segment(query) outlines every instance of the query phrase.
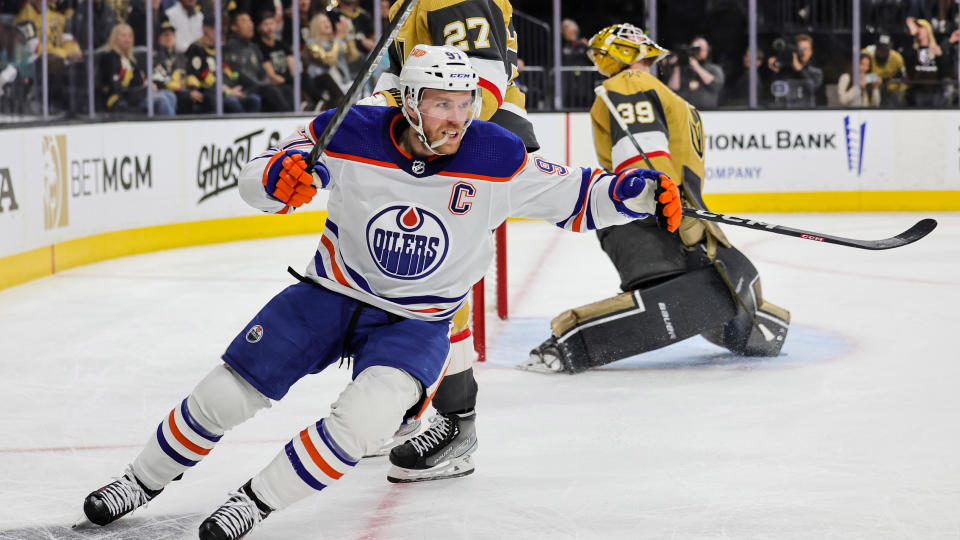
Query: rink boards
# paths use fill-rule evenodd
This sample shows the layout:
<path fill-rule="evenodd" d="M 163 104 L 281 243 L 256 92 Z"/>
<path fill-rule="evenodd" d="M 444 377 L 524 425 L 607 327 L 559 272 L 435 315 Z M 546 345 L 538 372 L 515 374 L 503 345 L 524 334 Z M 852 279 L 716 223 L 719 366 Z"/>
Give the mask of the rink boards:
<path fill-rule="evenodd" d="M 289 216 L 257 216 L 237 195 L 237 175 L 245 162 L 309 119 L 289 117 L 63 125 L 0 130 L 0 268 L 0 288 L 97 260 L 179 246 L 321 230 L 325 196 L 311 204 L 314 210 Z M 743 111 L 703 113 L 707 201 L 713 209 L 726 212 L 960 210 L 960 111 Z M 546 159 L 578 165 L 596 166 L 590 118 L 586 113 L 531 114 Z"/>

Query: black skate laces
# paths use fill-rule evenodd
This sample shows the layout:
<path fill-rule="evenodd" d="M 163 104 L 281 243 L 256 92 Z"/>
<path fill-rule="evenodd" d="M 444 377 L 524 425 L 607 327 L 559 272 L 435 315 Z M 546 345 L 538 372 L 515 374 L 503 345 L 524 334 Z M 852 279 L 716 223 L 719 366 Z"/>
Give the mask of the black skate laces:
<path fill-rule="evenodd" d="M 449 435 L 453 426 L 453 420 L 443 415 L 438 415 L 431 418 L 430 421 L 433 425 L 422 434 L 410 440 L 412 445 L 421 456 L 440 445 Z"/>
<path fill-rule="evenodd" d="M 134 476 L 132 470 L 128 469 L 123 476 L 100 489 L 97 497 L 105 504 L 112 515 L 117 516 L 146 504 L 151 499 L 137 481 Z"/>
<path fill-rule="evenodd" d="M 241 490 L 231 493 L 229 499 L 208 518 L 216 523 L 233 538 L 238 538 L 247 532 L 262 521 L 264 516 L 253 499 Z"/>

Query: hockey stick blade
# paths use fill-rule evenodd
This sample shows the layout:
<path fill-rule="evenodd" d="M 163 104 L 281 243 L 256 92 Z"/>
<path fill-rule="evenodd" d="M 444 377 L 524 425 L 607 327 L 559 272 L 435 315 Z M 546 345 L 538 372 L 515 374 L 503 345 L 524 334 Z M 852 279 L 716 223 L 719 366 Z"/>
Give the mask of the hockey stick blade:
<path fill-rule="evenodd" d="M 333 115 L 330 121 L 316 141 L 306 161 L 308 171 L 313 167 L 339 127 L 348 111 L 357 100 L 362 86 L 367 82 L 378 66 L 389 45 L 394 41 L 401 27 L 412 11 L 418 0 L 406 0 L 382 34 L 378 43 L 368 56 L 352 84 L 345 94 Z"/>
<path fill-rule="evenodd" d="M 861 240 L 834 236 L 792 228 L 750 219 L 689 208 L 683 208 L 683 216 L 692 218 L 754 229 L 814 241 L 869 250 L 885 250 L 904 246 L 917 241 L 926 236 L 936 228 L 937 224 L 936 220 L 928 218 L 921 220 L 905 231 L 895 236 L 878 240 Z"/>

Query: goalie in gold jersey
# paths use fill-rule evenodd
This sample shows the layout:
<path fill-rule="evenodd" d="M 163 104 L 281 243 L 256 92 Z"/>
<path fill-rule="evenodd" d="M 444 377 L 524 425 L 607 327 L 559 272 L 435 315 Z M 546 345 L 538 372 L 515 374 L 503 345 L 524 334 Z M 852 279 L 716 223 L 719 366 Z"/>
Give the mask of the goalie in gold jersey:
<path fill-rule="evenodd" d="M 532 125 L 526 117 L 524 93 L 513 83 L 517 75 L 517 37 L 512 20 L 513 10 L 509 0 L 419 0 L 389 49 L 390 67 L 377 81 L 375 94 L 358 102 L 365 105 L 399 106 L 404 98 L 400 93 L 399 73 L 409 53 L 419 44 L 454 46 L 465 52 L 479 77 L 482 101 L 479 118 L 498 124 L 521 138 L 528 152 L 535 152 L 539 147 Z M 472 369 L 475 354 L 469 324 L 469 304 L 453 315 L 449 367 L 432 401 L 438 414 L 430 419 L 430 426 L 421 434 L 390 450 L 391 469 L 387 478 L 392 482 L 410 482 L 464 476 L 475 471 L 471 455 L 477 447 L 475 424 L 478 387 Z M 400 427 L 395 437 L 384 445 L 383 452 L 420 427 L 416 421 Z M 390 7 L 389 16 L 392 21 L 403 3 L 398 0 Z M 422 141 L 431 150 L 443 144 L 442 140 L 432 144 Z"/>
<path fill-rule="evenodd" d="M 533 352 L 524 368 L 534 371 L 575 373 L 652 350 L 699 334 L 738 355 L 775 356 L 780 352 L 789 324 L 789 312 L 763 299 L 758 272 L 747 258 L 729 242 L 716 224 L 684 217 L 677 233 L 668 233 L 647 219 L 596 231 L 601 245 L 620 274 L 622 295 L 563 312 L 551 321 L 552 335 Z M 611 111 L 599 96 L 590 110 L 597 156 L 604 168 L 617 172 L 634 166 L 664 171 L 679 187 L 684 207 L 705 208 L 701 195 L 704 175 L 703 131 L 700 113 L 650 73 L 650 68 L 668 52 L 631 24 L 618 24 L 603 29 L 590 40 L 588 54 L 601 73 L 609 78 L 602 83 L 616 111 Z M 611 114 L 619 114 L 630 133 L 624 132 Z M 641 153 L 630 140 L 640 143 Z"/>

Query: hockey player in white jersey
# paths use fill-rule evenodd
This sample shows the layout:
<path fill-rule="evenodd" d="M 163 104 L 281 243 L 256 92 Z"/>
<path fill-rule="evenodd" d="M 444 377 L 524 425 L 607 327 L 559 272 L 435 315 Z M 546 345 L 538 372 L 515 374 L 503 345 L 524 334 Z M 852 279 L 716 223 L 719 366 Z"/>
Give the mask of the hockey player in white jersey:
<path fill-rule="evenodd" d="M 306 171 L 306 155 L 333 114 L 329 111 L 243 167 L 239 192 L 249 204 L 267 213 L 288 213 L 311 200 L 318 187 L 330 191 L 326 228 L 301 280 L 277 294 L 232 341 L 219 364 L 163 420 L 122 477 L 91 493 L 84 502 L 84 512 L 93 523 L 105 525 L 147 503 L 211 451 L 225 432 L 282 398 L 296 381 L 344 358 L 353 359 L 353 379 L 331 406 L 330 414 L 293 437 L 266 467 L 252 476 L 200 525 L 201 540 L 239 539 L 272 512 L 286 507 L 335 482 L 392 433 L 404 418 L 422 413 L 446 369 L 449 320 L 487 268 L 493 255 L 491 232 L 509 216 L 545 219 L 571 231 L 587 231 L 653 215 L 672 231 L 680 224 L 679 192 L 671 180 L 656 171 L 633 169 L 610 175 L 602 170 L 564 167 L 527 153 L 520 138 L 493 124 L 474 120 L 478 111 L 477 77 L 462 51 L 449 47 L 417 46 L 400 73 L 404 107 L 354 106 L 313 169 Z"/>

